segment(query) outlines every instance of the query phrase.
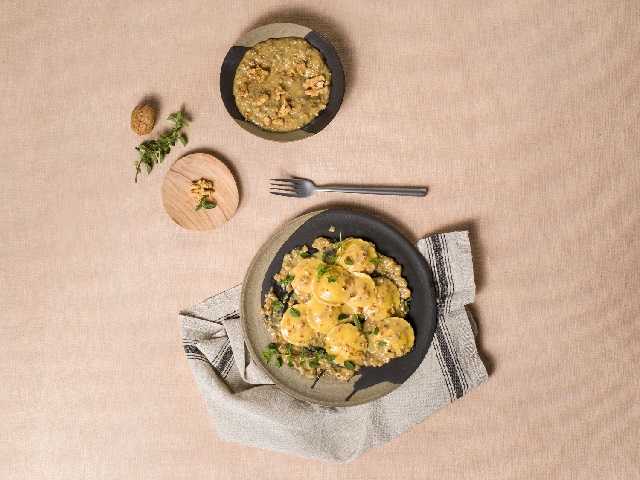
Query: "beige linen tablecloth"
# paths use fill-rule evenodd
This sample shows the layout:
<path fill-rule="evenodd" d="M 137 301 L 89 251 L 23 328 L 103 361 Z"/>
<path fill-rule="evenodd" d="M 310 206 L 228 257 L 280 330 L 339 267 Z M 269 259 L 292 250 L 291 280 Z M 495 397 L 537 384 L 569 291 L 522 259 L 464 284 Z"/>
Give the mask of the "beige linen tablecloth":
<path fill-rule="evenodd" d="M 0 109 L 3 154 L 0 169 L 0 303 L 2 338 L 0 352 L 0 478 L 18 478 L 263 478 L 286 470 L 294 479 L 314 475 L 325 478 L 637 478 L 640 459 L 638 377 L 640 361 L 639 233 L 640 75 L 640 5 L 637 1 L 321 2 L 84 2 L 4 0 L 0 5 Z M 413 241 L 439 231 L 470 230 L 478 291 L 472 311 L 479 325 L 480 346 L 491 380 L 397 439 L 342 467 L 219 441 L 186 363 L 175 318 L 180 310 L 239 283 L 253 254 L 277 227 L 301 213 L 329 206 L 363 208 L 392 222 Z M 268 143 L 244 132 L 227 115 L 218 94 L 218 71 L 228 47 L 249 28 L 272 21 L 295 21 L 316 29 L 332 41 L 344 63 L 347 80 L 346 98 L 336 119 L 316 137 L 286 145 Z M 160 198 L 161 179 L 175 158 L 192 151 L 213 152 L 230 165 L 239 180 L 241 204 L 233 220 L 215 232 L 198 234 L 182 230 L 165 215 Z M 162 166 L 133 184 L 135 147 L 141 139 L 128 129 L 130 110 L 145 97 L 155 99 L 161 119 L 181 107 L 192 117 L 187 148 L 177 147 Z M 429 186 L 427 198 L 357 197 L 323 193 L 299 202 L 267 194 L 268 178 L 299 174 L 324 183 L 408 184 Z"/>

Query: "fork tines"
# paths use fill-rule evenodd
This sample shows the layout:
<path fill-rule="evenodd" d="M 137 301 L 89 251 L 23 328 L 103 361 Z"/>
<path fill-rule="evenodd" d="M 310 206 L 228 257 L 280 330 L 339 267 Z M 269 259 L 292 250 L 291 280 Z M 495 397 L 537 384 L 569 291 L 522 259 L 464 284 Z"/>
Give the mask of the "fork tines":
<path fill-rule="evenodd" d="M 299 180 L 295 179 L 287 178 L 289 179 L 271 179 L 271 188 L 270 192 L 271 194 L 289 197 L 297 197 L 301 196 L 300 188 L 300 184 Z"/>

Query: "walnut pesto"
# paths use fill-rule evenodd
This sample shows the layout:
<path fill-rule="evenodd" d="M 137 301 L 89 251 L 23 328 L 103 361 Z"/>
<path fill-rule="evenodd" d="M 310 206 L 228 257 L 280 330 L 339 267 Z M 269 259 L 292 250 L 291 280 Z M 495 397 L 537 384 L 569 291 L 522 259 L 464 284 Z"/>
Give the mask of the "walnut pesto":
<path fill-rule="evenodd" d="M 262 353 L 267 364 L 273 357 L 276 367 L 286 365 L 299 371 L 302 376 L 309 378 L 325 377 L 347 382 L 362 366 L 381 366 L 413 349 L 414 339 L 413 327 L 403 318 L 408 314 L 411 293 L 402 274 L 402 267 L 391 258 L 378 253 L 374 244 L 359 238 L 350 238 L 333 241 L 323 237 L 317 237 L 309 248 L 306 244 L 284 255 L 281 270 L 273 276 L 277 286 L 267 293 L 261 311 L 264 316 L 266 326 L 275 341 Z"/>
<path fill-rule="evenodd" d="M 283 38 L 269 39 L 254 46 L 246 52 L 237 69 L 234 79 L 233 91 L 237 107 L 245 118 L 265 130 L 277 132 L 287 132 L 295 130 L 309 123 L 326 107 L 330 93 L 331 74 L 321 53 L 303 38 L 289 37 Z"/>

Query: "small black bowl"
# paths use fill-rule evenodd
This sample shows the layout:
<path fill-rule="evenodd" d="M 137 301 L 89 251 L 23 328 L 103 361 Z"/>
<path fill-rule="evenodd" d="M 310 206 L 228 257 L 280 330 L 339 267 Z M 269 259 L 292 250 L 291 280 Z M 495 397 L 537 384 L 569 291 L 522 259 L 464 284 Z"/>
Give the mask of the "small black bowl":
<path fill-rule="evenodd" d="M 254 29 L 240 37 L 227 53 L 222 65 L 220 75 L 220 88 L 222 100 L 228 113 L 242 128 L 259 137 L 274 141 L 285 142 L 299 140 L 316 134 L 328 125 L 338 112 L 344 96 L 345 81 L 343 68 L 339 58 L 333 46 L 320 34 L 306 27 L 291 23 L 272 23 Z M 245 119 L 237 108 L 233 91 L 233 85 L 236 71 L 246 51 L 255 45 L 271 38 L 283 38 L 285 37 L 300 37 L 306 40 L 321 52 L 331 73 L 331 87 L 329 100 L 327 106 L 309 123 L 297 130 L 289 132 L 273 132 L 262 129 Z"/>

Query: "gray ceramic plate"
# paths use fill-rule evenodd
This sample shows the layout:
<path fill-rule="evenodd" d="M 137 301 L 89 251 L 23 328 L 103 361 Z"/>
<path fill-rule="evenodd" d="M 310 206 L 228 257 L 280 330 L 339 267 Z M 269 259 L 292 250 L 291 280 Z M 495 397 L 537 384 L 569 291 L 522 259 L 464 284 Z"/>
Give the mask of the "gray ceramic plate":
<path fill-rule="evenodd" d="M 343 99 L 345 82 L 343 68 L 339 58 L 333 46 L 323 37 L 318 33 L 306 27 L 291 23 L 272 23 L 252 30 L 239 38 L 226 55 L 221 68 L 220 77 L 220 86 L 221 96 L 226 109 L 232 118 L 244 129 L 257 136 L 270 140 L 284 142 L 297 140 L 309 137 L 320 131 L 328 125 L 338 112 Z M 295 131 L 282 133 L 266 131 L 245 120 L 236 105 L 233 93 L 233 84 L 237 68 L 247 50 L 257 44 L 270 38 L 282 38 L 284 37 L 300 37 L 305 39 L 322 53 L 331 72 L 331 86 L 329 102 L 324 110 L 313 120 L 308 124 Z"/>
<path fill-rule="evenodd" d="M 335 407 L 352 406 L 372 401 L 388 394 L 409 378 L 421 363 L 431 343 L 436 325 L 436 307 L 434 283 L 430 270 L 424 258 L 411 243 L 398 231 L 384 222 L 370 215 L 348 210 L 324 210 L 303 215 L 282 227 L 265 243 L 251 263 L 245 278 L 241 295 L 240 315 L 247 346 L 252 358 L 280 388 L 297 398 L 312 403 Z M 412 292 L 411 308 L 407 319 L 413 326 L 416 340 L 414 349 L 406 355 L 378 368 L 364 367 L 350 382 L 344 383 L 330 379 L 320 379 L 312 389 L 313 381 L 302 377 L 296 370 L 264 363 L 261 353 L 273 340 L 266 328 L 260 310 L 265 294 L 271 288 L 273 275 L 280 270 L 283 256 L 293 249 L 304 244 L 310 245 L 316 237 L 321 236 L 336 240 L 341 232 L 343 238 L 353 236 L 374 242 L 378 251 L 395 259 L 403 268 L 403 274 Z M 331 225 L 337 227 L 334 233 L 328 231 Z"/>

